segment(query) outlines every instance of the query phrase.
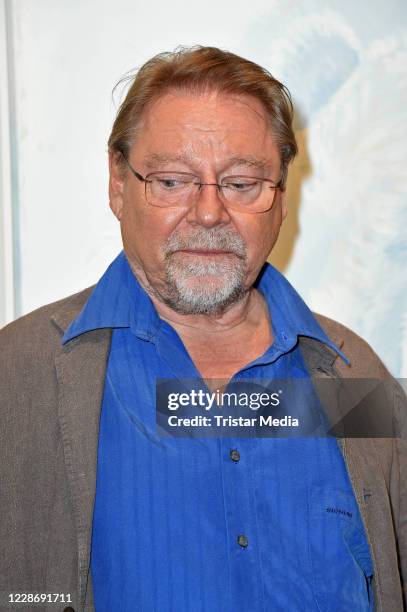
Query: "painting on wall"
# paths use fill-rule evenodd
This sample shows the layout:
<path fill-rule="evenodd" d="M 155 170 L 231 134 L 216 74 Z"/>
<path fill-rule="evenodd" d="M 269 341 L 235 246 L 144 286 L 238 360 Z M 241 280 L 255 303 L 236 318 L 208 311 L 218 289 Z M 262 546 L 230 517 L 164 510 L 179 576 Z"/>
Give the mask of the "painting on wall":
<path fill-rule="evenodd" d="M 395 375 L 407 377 L 407 72 L 407 6 L 396 2 L 371 2 L 368 8 L 346 1 L 340 3 L 316 1 L 291 5 L 287 14 L 287 2 L 276 2 L 269 20 L 270 29 L 265 28 L 266 14 L 255 29 L 260 29 L 262 38 L 256 33 L 256 46 L 263 44 L 261 54 L 264 62 L 275 75 L 289 85 L 296 109 L 296 129 L 300 152 L 291 170 L 288 198 L 290 213 L 271 261 L 284 271 L 312 308 L 344 323 L 368 340 Z"/>

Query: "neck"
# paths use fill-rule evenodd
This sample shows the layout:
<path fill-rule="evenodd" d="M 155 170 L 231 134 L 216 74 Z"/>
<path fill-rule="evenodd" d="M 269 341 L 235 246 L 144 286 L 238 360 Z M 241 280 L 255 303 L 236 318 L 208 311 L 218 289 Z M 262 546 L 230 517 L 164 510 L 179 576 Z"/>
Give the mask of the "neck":
<path fill-rule="evenodd" d="M 150 296 L 160 317 L 176 327 L 181 327 L 191 331 L 196 330 L 197 332 L 212 333 L 226 332 L 235 328 L 245 323 L 250 317 L 253 310 L 258 303 L 261 295 L 251 286 L 239 301 L 230 305 L 222 313 L 206 314 L 180 314 L 161 301 L 155 296 Z"/>
<path fill-rule="evenodd" d="M 177 331 L 198 371 L 211 389 L 212 379 L 228 381 L 231 377 L 243 367 L 257 358 L 265 352 L 273 342 L 273 334 L 267 302 L 259 291 L 251 285 L 244 293 L 242 299 L 232 304 L 221 313 L 200 315 L 194 314 L 182 314 L 174 310 L 160 298 L 157 290 L 152 288 L 144 272 L 140 275 L 133 269 L 134 273 L 150 297 L 161 319 L 165 320 Z"/>

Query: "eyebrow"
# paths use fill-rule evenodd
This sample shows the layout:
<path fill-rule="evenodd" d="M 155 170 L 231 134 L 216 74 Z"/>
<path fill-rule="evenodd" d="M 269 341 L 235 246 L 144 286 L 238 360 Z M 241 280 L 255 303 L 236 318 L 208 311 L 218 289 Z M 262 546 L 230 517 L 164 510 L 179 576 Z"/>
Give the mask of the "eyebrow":
<path fill-rule="evenodd" d="M 187 162 L 193 160 L 187 156 L 183 155 L 171 155 L 156 153 L 154 153 L 149 155 L 144 158 L 144 164 L 150 168 L 154 168 L 158 164 L 162 164 L 180 161 Z"/>
<path fill-rule="evenodd" d="M 244 165 L 256 168 L 264 169 L 271 164 L 265 159 L 259 159 L 252 156 L 247 157 L 233 157 L 228 160 L 229 165 Z"/>
<path fill-rule="evenodd" d="M 177 155 L 170 155 L 159 153 L 153 153 L 144 158 L 144 164 L 149 168 L 154 168 L 156 165 L 174 162 L 181 162 L 188 163 L 193 162 L 195 158 L 183 154 Z M 253 156 L 241 157 L 234 156 L 228 159 L 226 167 L 237 165 L 245 165 L 254 168 L 263 169 L 270 165 L 266 159 L 259 159 Z"/>

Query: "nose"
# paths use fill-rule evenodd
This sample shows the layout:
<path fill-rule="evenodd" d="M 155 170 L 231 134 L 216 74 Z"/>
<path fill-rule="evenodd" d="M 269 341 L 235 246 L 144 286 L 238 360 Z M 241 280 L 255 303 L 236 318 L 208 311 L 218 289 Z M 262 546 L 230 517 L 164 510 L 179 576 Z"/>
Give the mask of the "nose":
<path fill-rule="evenodd" d="M 209 183 L 201 186 L 187 214 L 187 221 L 192 224 L 196 224 L 208 228 L 223 224 L 230 223 L 230 216 L 224 204 L 221 199 L 217 185 L 213 183 Z"/>

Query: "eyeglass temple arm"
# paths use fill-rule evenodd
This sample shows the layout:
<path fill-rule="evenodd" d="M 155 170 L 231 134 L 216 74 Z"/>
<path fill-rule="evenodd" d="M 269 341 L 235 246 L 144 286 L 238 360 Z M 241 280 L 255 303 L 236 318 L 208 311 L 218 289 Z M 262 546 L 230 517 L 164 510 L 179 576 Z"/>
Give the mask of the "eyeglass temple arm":
<path fill-rule="evenodd" d="M 146 179 L 131 166 L 127 158 L 122 151 L 119 151 L 124 160 L 126 164 L 130 170 L 138 180 L 143 181 L 141 182 L 146 182 Z"/>

